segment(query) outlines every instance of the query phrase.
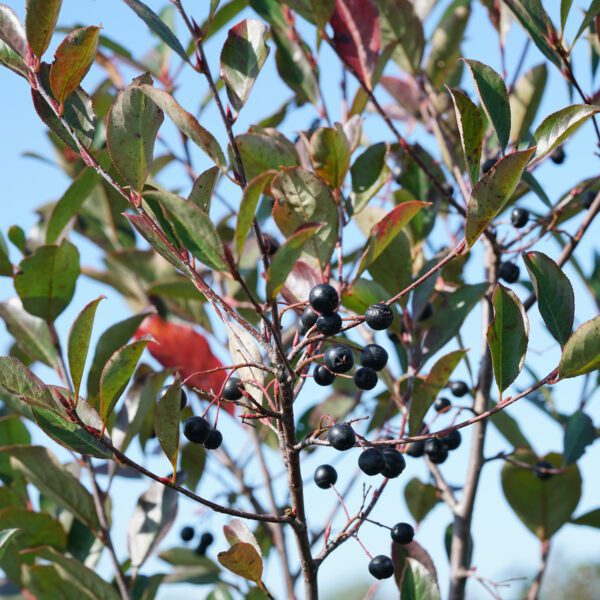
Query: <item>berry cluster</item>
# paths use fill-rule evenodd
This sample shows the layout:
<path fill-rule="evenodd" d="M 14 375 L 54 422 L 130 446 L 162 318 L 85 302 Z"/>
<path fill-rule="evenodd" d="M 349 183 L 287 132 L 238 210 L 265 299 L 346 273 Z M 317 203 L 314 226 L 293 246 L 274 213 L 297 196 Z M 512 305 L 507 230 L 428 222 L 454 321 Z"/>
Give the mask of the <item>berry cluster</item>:
<path fill-rule="evenodd" d="M 213 543 L 214 539 L 213 535 L 208 532 L 201 534 L 199 543 L 194 552 L 199 555 L 204 556 L 209 546 Z M 194 528 L 190 526 L 186 526 L 181 529 L 180 534 L 181 540 L 187 543 L 193 540 L 196 534 Z"/>

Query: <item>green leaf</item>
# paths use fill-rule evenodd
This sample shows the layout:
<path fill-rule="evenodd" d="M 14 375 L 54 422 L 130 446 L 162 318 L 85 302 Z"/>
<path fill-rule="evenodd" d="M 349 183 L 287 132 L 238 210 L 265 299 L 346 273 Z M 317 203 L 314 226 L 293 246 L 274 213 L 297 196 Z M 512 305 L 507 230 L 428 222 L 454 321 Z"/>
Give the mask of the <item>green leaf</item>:
<path fill-rule="evenodd" d="M 86 305 L 79 314 L 73 323 L 69 333 L 67 352 L 70 373 L 73 384 L 76 397 L 78 396 L 84 368 L 88 352 L 91 335 L 95 314 L 99 303 L 105 296 L 101 296 Z"/>
<path fill-rule="evenodd" d="M 389 177 L 389 169 L 387 166 L 386 161 L 388 150 L 388 145 L 384 143 L 379 143 L 373 145 L 368 148 L 355 160 L 350 169 L 352 182 L 352 191 L 350 197 L 354 214 L 358 213 L 366 206 L 369 201 L 382 187 Z"/>
<path fill-rule="evenodd" d="M 16 507 L 0 510 L 0 530 L 13 529 L 21 529 L 19 536 L 13 538 L 13 545 L 20 549 L 25 548 L 33 548 L 38 546 L 49 545 L 60 551 L 64 551 L 66 547 L 66 533 L 60 522 L 51 517 L 48 513 L 37 512 Z"/>
<path fill-rule="evenodd" d="M 546 63 L 542 63 L 535 66 L 523 74 L 517 81 L 510 94 L 511 124 L 510 141 L 515 144 L 528 140 L 528 134 L 541 102 L 546 84 L 548 73 Z"/>
<path fill-rule="evenodd" d="M 449 561 L 451 560 L 451 552 L 452 542 L 454 530 L 454 525 L 451 521 L 446 528 L 444 534 L 444 544 L 447 556 Z M 467 568 L 471 566 L 472 562 L 473 548 L 473 539 L 470 531 L 467 542 L 466 555 L 466 564 Z"/>
<path fill-rule="evenodd" d="M 330 189 L 314 174 L 299 168 L 288 168 L 280 171 L 271 182 L 271 192 L 276 201 L 273 211 L 273 216 L 278 227 L 286 237 L 293 235 L 301 226 L 313 223 L 322 223 L 323 225 L 316 236 L 310 240 L 306 250 L 307 254 L 313 257 L 321 270 L 328 264 L 331 257 L 337 241 L 338 223 L 338 212 Z"/>
<path fill-rule="evenodd" d="M 573 524 L 588 526 L 598 528 L 600 528 L 600 508 L 598 508 L 569 521 Z"/>
<path fill-rule="evenodd" d="M 511 126 L 511 115 L 508 94 L 504 81 L 500 75 L 490 67 L 476 60 L 464 59 L 465 63 L 471 72 L 476 88 L 484 109 L 490 120 L 495 130 L 502 149 L 508 144 Z"/>
<path fill-rule="evenodd" d="M 150 85 L 144 84 L 140 86 L 140 90 L 152 100 L 166 113 L 181 132 L 190 139 L 218 165 L 223 170 L 226 166 L 226 161 L 223 152 L 216 139 L 211 133 L 201 126 L 195 117 L 191 114 L 183 109 L 171 94 L 153 87 Z"/>
<path fill-rule="evenodd" d="M 254 19 L 245 19 L 230 29 L 221 53 L 220 62 L 220 73 L 227 90 L 228 98 L 237 112 L 244 106 L 248 99 L 257 77 L 265 62 L 269 53 L 269 49 L 265 42 L 268 29 L 262 22 Z"/>
<path fill-rule="evenodd" d="M 185 62 L 190 62 L 184 48 L 168 26 L 145 4 L 139 0 L 123 0 L 144 22 L 149 28 L 154 33 L 168 46 L 178 54 Z"/>
<path fill-rule="evenodd" d="M 149 200 L 154 200 L 168 213 L 170 221 L 185 247 L 197 258 L 206 265 L 219 271 L 227 271 L 227 264 L 223 254 L 222 243 L 218 233 L 207 214 L 195 205 L 174 194 L 166 191 L 157 190 L 145 192 L 144 197 Z"/>
<path fill-rule="evenodd" d="M 311 161 L 317 175 L 321 178 L 333 188 L 340 188 L 342 185 L 350 164 L 350 150 L 347 138 L 343 131 L 342 127 L 338 124 L 333 128 L 329 127 L 317 129 L 313 134 L 310 140 L 308 149 Z"/>
<path fill-rule="evenodd" d="M 119 92 L 112 105 L 108 116 L 106 136 L 107 146 L 112 160 L 117 170 L 135 192 L 141 193 L 145 182 L 152 169 L 154 145 L 158 131 L 164 119 L 163 112 L 149 96 L 141 91 L 152 80 L 147 73 L 135 79 L 125 90 Z"/>
<path fill-rule="evenodd" d="M 124 346 L 118 349 L 110 358 L 103 368 L 100 380 L 100 413 L 105 424 L 119 398 L 127 386 L 135 369 L 141 355 L 149 340 L 147 339 L 141 339 Z"/>
<path fill-rule="evenodd" d="M 17 359 L 12 357 L 0 357 L 0 385 L 7 391 L 17 396 L 30 405 L 46 408 L 54 409 L 54 403 L 52 397 L 44 383 Z"/>
<path fill-rule="evenodd" d="M 0 5 L 0 39 L 15 53 L 22 58 L 26 58 L 26 50 L 27 42 L 24 28 L 14 10 L 5 5 Z"/>
<path fill-rule="evenodd" d="M 92 496 L 74 475 L 69 472 L 48 449 L 40 446 L 13 446 L 2 451 L 10 455 L 13 468 L 18 471 L 43 494 L 70 512 L 82 522 L 98 533 L 100 527 Z"/>
<path fill-rule="evenodd" d="M 181 384 L 178 377 L 169 388 L 167 392 L 161 396 L 156 406 L 154 416 L 154 429 L 160 445 L 172 466 L 174 474 L 177 469 L 177 461 L 179 449 L 179 439 L 181 407 Z"/>
<path fill-rule="evenodd" d="M 99 393 L 101 374 L 110 357 L 121 347 L 127 343 L 136 332 L 141 323 L 150 313 L 141 313 L 128 318 L 113 325 L 106 330 L 100 337 L 97 342 L 94 356 L 87 380 L 87 389 L 88 399 L 92 404 L 96 404 L 96 400 Z"/>
<path fill-rule="evenodd" d="M 388 294 L 385 288 L 378 282 L 365 278 L 359 277 L 352 282 L 352 284 L 344 289 L 342 295 L 342 305 L 346 308 L 358 314 L 363 314 L 370 305 L 382 301 Z"/>
<path fill-rule="evenodd" d="M 183 485 L 192 491 L 195 491 L 204 471 L 204 467 L 206 462 L 206 449 L 201 445 L 191 443 L 187 443 L 182 447 L 181 452 L 180 468 L 185 472 L 186 478 Z"/>
<path fill-rule="evenodd" d="M 418 74 L 425 44 L 423 27 L 420 19 L 416 16 L 413 5 L 409 0 L 375 0 L 379 11 L 380 24 L 381 28 L 382 47 L 393 45 L 392 58 L 402 69 L 411 74 Z"/>
<path fill-rule="evenodd" d="M 50 43 L 58 18 L 61 7 L 62 0 L 26 0 L 26 13 L 25 26 L 28 44 L 35 55 L 39 58 L 43 55 Z"/>
<path fill-rule="evenodd" d="M 8 248 L 5 241 L 3 236 L 0 231 L 0 276 L 13 277 L 13 266 L 10 261 Z"/>
<path fill-rule="evenodd" d="M 560 9 L 561 29 L 564 33 L 565 26 L 572 4 L 573 0 L 561 0 Z"/>
<path fill-rule="evenodd" d="M 9 415 L 0 417 L 0 431 L 2 444 L 6 446 L 19 445 L 31 445 L 31 435 L 23 421 L 18 415 L 11 414 Z"/>
<path fill-rule="evenodd" d="M 523 259 L 530 276 L 538 303 L 538 308 L 547 328 L 555 339 L 563 346 L 571 336 L 574 319 L 574 293 L 571 283 L 562 270 L 551 258 L 540 252 L 533 251 L 522 253 Z"/>
<path fill-rule="evenodd" d="M 562 473 L 556 474 L 545 480 L 539 479 L 533 471 L 505 462 L 501 477 L 504 494 L 510 506 L 527 528 L 541 540 L 548 540 L 566 523 L 570 520 L 581 496 L 581 477 L 578 467 L 574 464 L 566 467 Z M 534 465 L 539 461 L 530 451 L 520 450 L 514 455 L 519 461 Z M 559 468 L 563 461 L 560 455 L 553 453 L 543 457 L 554 466 Z"/>
<path fill-rule="evenodd" d="M 512 290 L 501 285 L 497 284 L 492 297 L 494 316 L 487 330 L 487 340 L 491 355 L 495 379 L 498 386 L 500 395 L 516 378 L 522 369 L 524 364 L 528 341 L 529 331 L 529 323 L 524 307 Z"/>
<path fill-rule="evenodd" d="M 136 573 L 171 528 L 177 514 L 179 494 L 174 490 L 155 481 L 139 498 L 127 530 L 127 540 L 132 570 Z"/>
<path fill-rule="evenodd" d="M 246 241 L 254 220 L 259 200 L 264 191 L 270 184 L 272 179 L 277 171 L 268 171 L 255 177 L 249 182 L 244 190 L 239 210 L 236 224 L 235 237 L 236 247 L 238 255 L 241 258 Z"/>
<path fill-rule="evenodd" d="M 14 528 L 10 529 L 4 529 L 0 531 L 0 562 L 8 548 L 13 537 L 21 531 L 19 528 Z"/>
<path fill-rule="evenodd" d="M 485 174 L 474 187 L 468 206 L 466 226 L 466 238 L 467 242 L 470 248 L 490 222 L 499 214 L 513 194 L 519 182 L 528 162 L 535 151 L 535 147 L 521 151 L 516 151 L 504 157 L 489 171 Z"/>
<path fill-rule="evenodd" d="M 559 374 L 561 378 L 566 378 L 573 377 L 594 371 L 600 368 L 600 352 L 597 351 L 600 347 L 600 315 L 582 324 L 565 343 L 559 365 Z"/>
<path fill-rule="evenodd" d="M 265 129 L 258 132 L 254 131 L 241 135 L 236 136 L 236 142 L 241 155 L 247 180 L 249 181 L 269 170 L 278 170 L 300 164 L 300 160 L 295 146 L 286 138 L 274 129 Z"/>
<path fill-rule="evenodd" d="M 600 14 L 600 0 L 593 0 L 585 13 L 584 18 L 576 35 L 573 41 L 572 45 L 573 47 L 575 43 L 588 26 L 589 26 L 598 14 Z M 561 8 L 562 11 L 562 5 Z"/>
<path fill-rule="evenodd" d="M 401 591 L 402 600 L 440 600 L 440 595 L 439 588 L 436 579 L 426 567 L 420 562 L 414 558 L 406 557 L 406 566 L 402 582 Z"/>
<path fill-rule="evenodd" d="M 464 285 L 454 292 L 445 297 L 442 303 L 435 312 L 429 328 L 424 335 L 422 344 L 425 357 L 431 356 L 451 339 L 457 335 L 466 317 L 482 298 L 488 287 L 486 283 L 471 285 Z"/>
<path fill-rule="evenodd" d="M 256 583 L 260 583 L 262 577 L 263 567 L 262 558 L 253 545 L 245 542 L 240 542 L 231 546 L 229 550 L 224 552 L 220 552 L 217 557 L 220 564 L 235 574 Z"/>
<path fill-rule="evenodd" d="M 90 68 L 95 58 L 100 29 L 99 27 L 91 26 L 77 29 L 68 34 L 57 48 L 50 72 L 50 85 L 56 99 L 62 106 L 68 96 L 77 89 Z"/>
<path fill-rule="evenodd" d="M 0 317 L 4 320 L 7 330 L 14 338 L 19 349 L 34 360 L 38 360 L 54 369 L 61 363 L 53 342 L 49 327 L 45 321 L 34 316 L 25 311 L 19 298 L 14 297 L 0 303 Z"/>
<path fill-rule="evenodd" d="M 530 443 L 522 432 L 518 422 L 508 414 L 507 410 L 505 409 L 491 415 L 490 420 L 504 438 L 515 448 L 520 448 L 531 449 Z"/>
<path fill-rule="evenodd" d="M 454 104 L 456 119 L 459 127 L 463 151 L 469 175 L 472 183 L 474 184 L 478 181 L 485 128 L 480 110 L 477 105 L 473 103 L 465 93 L 457 89 L 449 89 Z"/>
<path fill-rule="evenodd" d="M 79 209 L 89 196 L 100 181 L 100 177 L 96 171 L 92 169 L 84 169 L 71 184 L 60 199 L 54 206 L 50 215 L 46 229 L 46 244 L 54 244 L 58 240 L 71 219 L 76 216 Z"/>
<path fill-rule="evenodd" d="M 600 111 L 600 107 L 588 105 L 571 105 L 550 115 L 539 125 L 534 134 L 537 145 L 535 160 L 539 160 L 551 152 L 581 127 L 585 121 Z"/>
<path fill-rule="evenodd" d="M 411 219 L 424 207 L 429 205 L 430 203 L 418 201 L 408 201 L 400 204 L 393 209 L 382 219 L 372 227 L 367 243 L 358 268 L 358 275 L 378 258 Z"/>
<path fill-rule="evenodd" d="M 592 420 L 587 414 L 578 409 L 569 419 L 565 428 L 563 444 L 564 446 L 564 461 L 566 466 L 574 463 L 584 454 L 586 447 L 594 442 L 597 436 L 595 427 Z"/>
<path fill-rule="evenodd" d="M 286 4 L 308 21 L 316 25 L 318 29 L 323 29 L 332 16 L 335 5 L 335 0 L 286 0 Z"/>
<path fill-rule="evenodd" d="M 210 209 L 212 196 L 217 184 L 219 172 L 219 167 L 211 167 L 199 175 L 194 182 L 192 189 L 188 197 L 188 201 L 194 204 L 208 214 Z"/>
<path fill-rule="evenodd" d="M 0 63 L 17 74 L 26 79 L 28 78 L 28 70 L 24 60 L 20 55 L 9 47 L 10 46 L 0 39 Z"/>
<path fill-rule="evenodd" d="M 288 237 L 286 241 L 277 251 L 273 257 L 269 269 L 267 277 L 267 296 L 270 300 L 274 300 L 285 284 L 287 278 L 301 254 L 308 241 L 316 235 L 321 226 L 320 224 L 303 226 L 299 231 Z"/>
<path fill-rule="evenodd" d="M 409 435 L 416 435 L 420 432 L 424 417 L 438 395 L 446 385 L 452 373 L 459 363 L 466 356 L 466 350 L 456 350 L 442 357 L 435 363 L 427 376 L 423 381 L 419 380 L 415 380 L 415 388 L 412 395 L 410 403 L 409 421 Z"/>
<path fill-rule="evenodd" d="M 414 520 L 418 523 L 425 519 L 428 513 L 440 502 L 439 493 L 437 487 L 431 484 L 425 484 L 417 478 L 412 478 L 406 485 L 404 489 L 404 498 L 410 513 Z"/>
<path fill-rule="evenodd" d="M 26 311 L 51 323 L 60 315 L 69 304 L 74 294 L 76 281 L 79 274 L 79 254 L 76 248 L 66 240 L 59 246 L 53 245 L 41 246 L 37 248 L 33 255 L 24 259 L 19 266 L 19 270 L 14 279 L 14 285 Z"/>

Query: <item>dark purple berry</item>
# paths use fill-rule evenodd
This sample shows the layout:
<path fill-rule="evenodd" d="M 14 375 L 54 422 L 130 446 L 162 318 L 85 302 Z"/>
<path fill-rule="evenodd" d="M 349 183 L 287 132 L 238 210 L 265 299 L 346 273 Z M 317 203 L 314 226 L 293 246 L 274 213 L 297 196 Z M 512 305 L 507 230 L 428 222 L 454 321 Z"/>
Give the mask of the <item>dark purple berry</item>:
<path fill-rule="evenodd" d="M 563 163 L 565 159 L 566 155 L 564 150 L 562 146 L 558 146 L 550 155 L 550 158 L 553 163 L 559 165 Z"/>
<path fill-rule="evenodd" d="M 434 409 L 439 413 L 443 413 L 447 412 L 450 408 L 451 407 L 451 403 L 449 399 L 442 397 L 438 397 L 440 398 L 437 398 L 434 404 Z"/>
<path fill-rule="evenodd" d="M 394 315 L 392 309 L 384 303 L 377 303 L 368 307 L 365 313 L 365 321 L 369 327 L 375 330 L 384 330 L 391 326 L 394 319 Z"/>
<path fill-rule="evenodd" d="M 522 228 L 528 223 L 530 215 L 529 211 L 525 209 L 516 207 L 512 210 L 511 215 L 511 221 L 512 225 L 516 228 Z"/>
<path fill-rule="evenodd" d="M 460 445 L 462 440 L 462 436 L 459 430 L 453 430 L 448 434 L 442 437 L 441 440 L 442 445 L 450 451 L 457 449 Z"/>
<path fill-rule="evenodd" d="M 341 316 L 336 312 L 327 314 L 323 314 L 318 317 L 316 324 L 317 329 L 320 333 L 328 336 L 337 334 L 341 329 L 342 325 L 342 321 Z"/>
<path fill-rule="evenodd" d="M 418 322 L 423 322 L 429 319 L 433 314 L 433 307 L 431 303 L 427 303 L 418 317 Z"/>
<path fill-rule="evenodd" d="M 518 266 L 514 263 L 508 261 L 500 263 L 498 270 L 498 274 L 499 278 L 504 279 L 508 283 L 515 283 L 519 279 L 520 270 Z"/>
<path fill-rule="evenodd" d="M 385 448 L 383 451 L 385 465 L 381 473 L 385 478 L 396 478 L 402 473 L 406 466 L 406 462 L 402 454 L 394 448 Z"/>
<path fill-rule="evenodd" d="M 332 447 L 339 451 L 345 451 L 353 447 L 356 441 L 356 436 L 351 426 L 347 423 L 337 423 L 328 430 L 327 438 Z"/>
<path fill-rule="evenodd" d="M 368 367 L 377 371 L 381 370 L 386 366 L 388 359 L 388 353 L 384 348 L 377 344 L 369 344 L 361 350 L 360 357 L 360 364 L 365 367 Z"/>
<path fill-rule="evenodd" d="M 223 437 L 220 431 L 216 429 L 211 429 L 211 430 L 205 442 L 204 443 L 204 447 L 209 450 L 214 450 L 220 447 L 223 441 Z"/>
<path fill-rule="evenodd" d="M 439 452 L 443 447 L 441 441 L 437 438 L 432 438 L 425 441 L 424 450 L 425 454 L 430 456 Z"/>
<path fill-rule="evenodd" d="M 228 400 L 239 400 L 242 396 L 243 385 L 238 377 L 232 376 L 227 381 L 223 390 L 223 397 Z"/>
<path fill-rule="evenodd" d="M 448 449 L 443 445 L 440 450 L 436 453 L 429 454 L 429 460 L 435 464 L 439 464 L 444 463 L 448 456 Z"/>
<path fill-rule="evenodd" d="M 482 166 L 482 171 L 484 174 L 489 172 L 494 166 L 498 160 L 498 156 L 492 158 L 490 158 L 485 161 Z"/>
<path fill-rule="evenodd" d="M 585 209 L 589 209 L 592 205 L 597 193 L 596 191 L 587 191 L 583 196 L 581 201 L 582 205 Z"/>
<path fill-rule="evenodd" d="M 469 391 L 469 387 L 467 385 L 464 381 L 454 381 L 448 386 L 455 397 L 462 397 L 466 395 Z"/>
<path fill-rule="evenodd" d="M 400 544 L 409 544 L 413 539 L 415 534 L 414 529 L 410 524 L 406 523 L 398 523 L 392 528 L 391 533 L 391 537 L 394 542 Z"/>
<path fill-rule="evenodd" d="M 392 560 L 388 556 L 382 555 L 378 555 L 371 560 L 368 567 L 370 574 L 377 579 L 381 580 L 391 578 L 394 574 L 394 566 Z"/>
<path fill-rule="evenodd" d="M 207 532 L 203 533 L 200 540 L 200 544 L 204 545 L 206 549 L 207 548 L 214 542 L 214 538 L 213 536 L 210 532 Z"/>
<path fill-rule="evenodd" d="M 307 330 L 316 324 L 319 314 L 310 307 L 306 307 L 301 317 L 301 322 L 304 327 Z"/>
<path fill-rule="evenodd" d="M 185 419 L 183 431 L 185 437 L 191 442 L 201 444 L 205 442 L 210 434 L 211 428 L 209 422 L 202 417 L 196 416 Z"/>
<path fill-rule="evenodd" d="M 417 441 L 411 443 L 408 447 L 406 454 L 410 456 L 415 458 L 419 458 L 423 456 L 424 452 L 425 442 L 423 441 Z"/>
<path fill-rule="evenodd" d="M 314 474 L 314 480 L 317 486 L 323 489 L 327 489 L 331 487 L 336 484 L 337 478 L 337 473 L 335 469 L 330 465 L 322 465 L 317 468 Z"/>
<path fill-rule="evenodd" d="M 186 526 L 181 529 L 180 534 L 182 541 L 187 542 L 191 541 L 194 537 L 195 533 L 194 529 L 190 526 Z"/>
<path fill-rule="evenodd" d="M 351 370 L 354 364 L 354 359 L 352 351 L 348 346 L 337 344 L 327 348 L 324 354 L 324 362 L 329 369 L 335 373 L 345 373 Z"/>
<path fill-rule="evenodd" d="M 339 297 L 335 288 L 328 284 L 318 284 L 311 289 L 309 296 L 309 303 L 314 310 L 320 313 L 329 313 L 333 312 L 337 309 L 339 302 Z"/>
<path fill-rule="evenodd" d="M 385 459 L 382 451 L 374 447 L 369 447 L 360 454 L 358 461 L 359 468 L 367 475 L 372 476 L 380 474 L 385 466 Z"/>
<path fill-rule="evenodd" d="M 317 365 L 315 369 L 313 374 L 315 383 L 321 386 L 327 386 L 333 383 L 335 379 L 335 374 L 330 371 L 323 365 Z"/>
<path fill-rule="evenodd" d="M 546 469 L 554 469 L 554 466 L 550 462 L 546 461 L 539 461 L 534 468 L 534 472 L 537 477 L 541 480 L 547 480 L 551 478 L 554 474 L 546 471 Z"/>
<path fill-rule="evenodd" d="M 354 377 L 354 382 L 357 388 L 364 390 L 371 390 L 377 385 L 378 381 L 378 377 L 376 371 L 368 367 L 361 367 L 356 370 Z"/>

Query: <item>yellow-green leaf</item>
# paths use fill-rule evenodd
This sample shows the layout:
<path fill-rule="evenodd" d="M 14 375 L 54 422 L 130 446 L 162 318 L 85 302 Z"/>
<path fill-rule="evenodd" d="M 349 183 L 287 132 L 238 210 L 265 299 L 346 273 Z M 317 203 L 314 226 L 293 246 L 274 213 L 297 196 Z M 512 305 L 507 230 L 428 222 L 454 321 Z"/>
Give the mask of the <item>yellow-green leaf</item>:
<path fill-rule="evenodd" d="M 600 369 L 600 316 L 597 317 L 582 324 L 572 335 L 564 346 L 559 366 L 559 375 L 563 378 L 573 377 L 594 371 Z"/>
<path fill-rule="evenodd" d="M 262 576 L 263 568 L 262 558 L 252 544 L 243 542 L 239 542 L 231 546 L 230 550 L 218 553 L 218 560 L 220 564 L 235 574 L 258 584 L 261 580 Z"/>
<path fill-rule="evenodd" d="M 35 55 L 39 58 L 42 56 L 48 47 L 55 29 L 62 3 L 62 0 L 26 0 L 26 13 L 25 26 L 28 44 Z"/>

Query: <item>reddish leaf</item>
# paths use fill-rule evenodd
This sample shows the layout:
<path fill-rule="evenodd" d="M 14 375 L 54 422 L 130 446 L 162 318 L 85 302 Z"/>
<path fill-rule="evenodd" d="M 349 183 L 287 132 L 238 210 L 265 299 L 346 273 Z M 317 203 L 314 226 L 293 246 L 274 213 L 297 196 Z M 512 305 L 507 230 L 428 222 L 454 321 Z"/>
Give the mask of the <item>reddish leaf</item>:
<path fill-rule="evenodd" d="M 208 341 L 191 327 L 168 322 L 157 315 L 151 315 L 144 320 L 136 333 L 136 337 L 150 335 L 157 341 L 148 344 L 148 349 L 153 357 L 164 367 L 177 370 L 181 375 L 182 380 L 188 380 L 190 385 L 206 390 L 219 391 L 225 378 L 225 371 L 219 371 L 206 374 L 202 372 L 222 366 L 221 362 L 212 352 Z"/>
<path fill-rule="evenodd" d="M 371 88 L 371 79 L 375 66 L 378 53 L 380 49 L 380 25 L 378 12 L 373 0 L 337 0 L 335 10 L 330 22 L 334 32 L 333 42 L 337 52 L 356 72 L 367 86 Z"/>

